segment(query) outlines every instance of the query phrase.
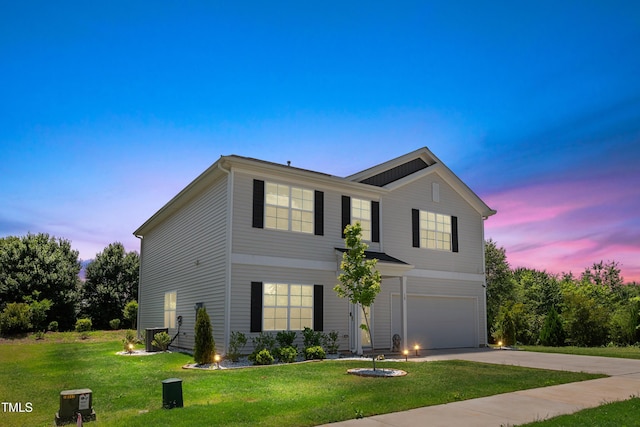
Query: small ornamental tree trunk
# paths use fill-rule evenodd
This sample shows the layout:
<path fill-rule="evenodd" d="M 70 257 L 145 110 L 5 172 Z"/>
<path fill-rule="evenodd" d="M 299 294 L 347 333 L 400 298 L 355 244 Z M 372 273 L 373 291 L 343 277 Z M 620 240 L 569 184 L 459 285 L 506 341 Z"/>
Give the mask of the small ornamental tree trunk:
<path fill-rule="evenodd" d="M 197 313 L 195 329 L 195 336 L 194 357 L 195 363 L 200 365 L 214 363 L 215 344 L 212 333 L 212 328 L 209 316 L 207 313 L 205 308 L 199 308 Z"/>
<path fill-rule="evenodd" d="M 381 289 L 381 275 L 375 268 L 378 259 L 366 259 L 364 254 L 369 245 L 362 242 L 361 235 L 362 228 L 359 222 L 353 225 L 347 225 L 344 231 L 346 251 L 343 255 L 341 266 L 342 273 L 338 277 L 339 283 L 333 288 L 339 297 L 348 299 L 353 304 L 359 305 L 362 309 L 365 323 L 359 326 L 369 334 L 372 349 L 374 349 L 374 341 L 366 308 L 371 306 Z M 375 371 L 375 353 L 372 358 Z"/>

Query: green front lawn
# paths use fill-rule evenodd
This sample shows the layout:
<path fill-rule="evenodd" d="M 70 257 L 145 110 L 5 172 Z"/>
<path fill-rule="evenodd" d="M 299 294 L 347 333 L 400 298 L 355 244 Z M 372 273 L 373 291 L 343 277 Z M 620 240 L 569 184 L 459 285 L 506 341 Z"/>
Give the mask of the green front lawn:
<path fill-rule="evenodd" d="M 522 350 L 538 352 L 554 353 L 571 354 L 592 356 L 611 357 L 617 358 L 640 359 L 640 348 L 635 346 L 621 347 L 577 347 L 573 346 L 559 347 L 529 346 L 519 346 L 518 348 Z"/>
<path fill-rule="evenodd" d="M 573 414 L 560 416 L 543 421 L 522 425 L 521 427 L 527 426 L 532 427 L 567 427 L 571 426 L 592 427 L 612 427 L 635 426 L 639 425 L 638 414 L 640 414 L 640 398 L 635 397 L 625 401 L 609 403 L 595 408 L 586 409 Z"/>
<path fill-rule="evenodd" d="M 217 425 L 308 426 L 425 406 L 519 390 L 602 377 L 592 374 L 537 370 L 527 368 L 455 361 L 417 363 L 381 362 L 378 366 L 404 369 L 409 375 L 399 378 L 365 378 L 345 374 L 348 368 L 369 367 L 371 362 L 349 361 L 328 361 L 245 369 L 210 371 L 184 370 L 182 366 L 193 361 L 190 356 L 178 352 L 136 357 L 115 355 L 122 348 L 119 341 L 100 342 L 93 338 L 83 342 L 52 342 L 48 335 L 44 343 L 31 340 L 5 341 L 0 344 L 0 399 L 5 402 L 31 402 L 33 409 L 30 413 L 0 412 L 0 426 L 51 425 L 59 404 L 59 392 L 66 389 L 89 388 L 93 391 L 94 407 L 100 425 L 131 426 L 168 425 L 172 426 Z M 184 408 L 162 410 L 162 380 L 174 377 L 183 379 Z"/>

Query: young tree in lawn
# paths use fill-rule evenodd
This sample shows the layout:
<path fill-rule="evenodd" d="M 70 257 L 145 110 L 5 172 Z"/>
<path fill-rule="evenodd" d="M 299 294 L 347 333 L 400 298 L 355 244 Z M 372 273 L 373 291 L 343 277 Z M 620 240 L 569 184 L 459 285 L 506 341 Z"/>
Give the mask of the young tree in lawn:
<path fill-rule="evenodd" d="M 359 325 L 369 336 L 372 348 L 374 349 L 374 341 L 371 330 L 368 311 L 381 289 L 381 275 L 375 268 L 378 259 L 366 259 L 365 254 L 368 245 L 362 242 L 362 227 L 358 221 L 353 225 L 347 225 L 344 231 L 347 251 L 343 253 L 343 258 L 341 264 L 342 273 L 338 277 L 339 283 L 333 288 L 340 298 L 348 298 L 351 303 L 361 307 L 365 324 Z M 375 371 L 375 354 L 372 359 Z"/>

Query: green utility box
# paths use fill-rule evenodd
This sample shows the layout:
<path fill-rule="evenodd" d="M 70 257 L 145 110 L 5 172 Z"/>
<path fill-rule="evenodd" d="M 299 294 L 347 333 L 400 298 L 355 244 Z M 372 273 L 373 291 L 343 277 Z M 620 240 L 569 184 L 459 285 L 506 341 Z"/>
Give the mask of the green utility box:
<path fill-rule="evenodd" d="M 167 409 L 171 409 L 175 407 L 183 407 L 182 380 L 177 378 L 171 378 L 162 381 L 163 393 L 163 408 Z"/>
<path fill-rule="evenodd" d="M 55 417 L 55 422 L 57 426 L 73 423 L 77 423 L 78 414 L 82 416 L 82 420 L 83 422 L 96 420 L 96 415 L 92 405 L 92 389 L 76 389 L 74 390 L 67 390 L 60 392 L 60 407 Z"/>

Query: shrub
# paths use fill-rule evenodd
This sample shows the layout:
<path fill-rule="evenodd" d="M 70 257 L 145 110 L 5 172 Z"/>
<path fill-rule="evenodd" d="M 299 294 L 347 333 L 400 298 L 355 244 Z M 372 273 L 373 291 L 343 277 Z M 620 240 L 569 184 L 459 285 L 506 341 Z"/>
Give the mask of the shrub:
<path fill-rule="evenodd" d="M 36 331 L 34 335 L 34 336 L 36 340 L 40 340 L 44 339 L 45 335 L 45 332 L 43 331 Z"/>
<path fill-rule="evenodd" d="M 263 350 L 268 350 L 270 354 L 275 352 L 276 341 L 274 337 L 270 333 L 266 333 L 260 332 L 258 336 L 252 337 L 252 343 L 254 348 L 253 352 L 249 355 L 248 359 L 252 362 L 256 363 L 256 358 L 257 354 Z"/>
<path fill-rule="evenodd" d="M 131 330 L 127 330 L 125 333 L 125 337 L 123 340 L 123 345 L 124 351 L 130 351 L 133 347 L 130 348 L 130 344 L 135 345 L 137 341 L 136 338 L 135 331 Z"/>
<path fill-rule="evenodd" d="M 75 330 L 78 332 L 86 332 L 91 331 L 92 327 L 92 323 L 91 319 L 87 318 L 81 318 L 76 321 Z"/>
<path fill-rule="evenodd" d="M 255 364 L 258 365 L 270 365 L 274 362 L 274 358 L 271 354 L 268 349 L 263 349 L 256 354 L 255 359 Z"/>
<path fill-rule="evenodd" d="M 545 319 L 544 324 L 540 333 L 540 341 L 542 345 L 549 346 L 563 346 L 566 338 L 566 335 L 560 318 L 555 308 L 551 308 Z"/>
<path fill-rule="evenodd" d="M 40 301 L 31 301 L 29 305 L 30 311 L 30 318 L 32 326 L 35 330 L 40 331 L 44 331 L 47 314 L 52 305 L 52 301 L 48 299 L 44 299 Z"/>
<path fill-rule="evenodd" d="M 112 319 L 109 323 L 110 327 L 114 330 L 118 330 L 120 327 L 120 323 L 121 323 L 120 319 Z"/>
<path fill-rule="evenodd" d="M 24 333 L 31 329 L 31 313 L 29 305 L 25 303 L 9 303 L 0 314 L 0 332 L 5 336 L 10 335 Z"/>
<path fill-rule="evenodd" d="M 132 328 L 136 328 L 137 318 L 138 305 L 137 301 L 133 300 L 128 302 L 125 306 L 123 310 L 123 317 L 130 322 Z"/>
<path fill-rule="evenodd" d="M 171 342 L 171 338 L 169 334 L 165 332 L 162 332 L 155 334 L 152 343 L 152 345 L 158 348 L 162 351 L 166 351 L 168 347 Z"/>
<path fill-rule="evenodd" d="M 275 353 L 278 360 L 283 363 L 291 363 L 296 361 L 298 355 L 298 351 L 296 347 L 290 346 L 282 347 L 277 349 Z"/>
<path fill-rule="evenodd" d="M 212 333 L 212 328 L 209 315 L 207 314 L 206 309 L 203 307 L 198 309 L 195 328 L 195 335 L 194 358 L 196 364 L 208 364 L 213 362 L 215 350 L 215 344 Z"/>
<path fill-rule="evenodd" d="M 305 359 L 308 360 L 321 360 L 326 358 L 326 354 L 324 349 L 320 346 L 313 346 L 305 349 Z"/>
<path fill-rule="evenodd" d="M 59 328 L 58 322 L 56 321 L 51 321 L 48 326 L 48 330 L 52 332 L 57 332 Z"/>
<path fill-rule="evenodd" d="M 303 344 L 305 349 L 311 347 L 317 346 L 321 346 L 324 338 L 324 334 L 320 331 L 315 331 L 309 327 L 305 327 L 303 331 Z"/>
<path fill-rule="evenodd" d="M 325 346 L 327 349 L 329 354 L 337 354 L 339 347 L 339 332 L 337 331 L 332 331 L 325 335 Z"/>
<path fill-rule="evenodd" d="M 232 331 L 230 335 L 230 339 L 228 347 L 227 356 L 231 361 L 236 362 L 238 361 L 242 351 L 247 343 L 247 339 L 244 333 L 240 332 Z"/>
<path fill-rule="evenodd" d="M 296 331 L 281 331 L 276 334 L 276 340 L 280 348 L 289 347 L 294 347 L 294 342 L 297 336 Z"/>

